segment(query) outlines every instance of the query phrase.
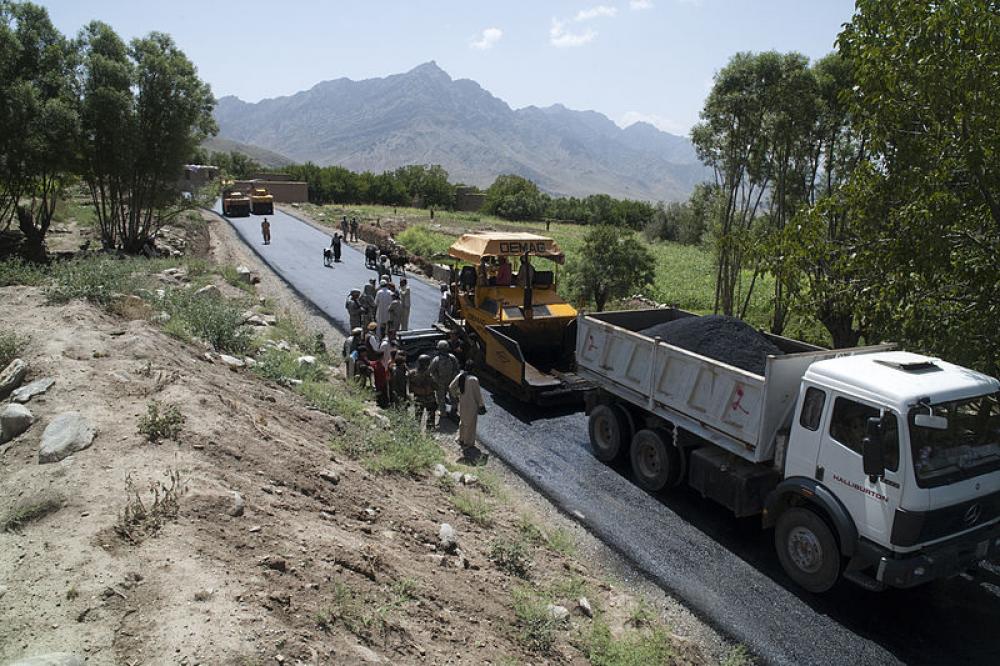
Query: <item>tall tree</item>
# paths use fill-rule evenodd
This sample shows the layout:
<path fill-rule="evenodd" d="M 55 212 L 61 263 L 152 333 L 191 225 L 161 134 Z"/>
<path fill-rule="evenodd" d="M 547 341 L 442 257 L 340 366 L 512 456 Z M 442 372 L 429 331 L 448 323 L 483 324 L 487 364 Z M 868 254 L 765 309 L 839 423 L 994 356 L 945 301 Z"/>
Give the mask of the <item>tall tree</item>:
<path fill-rule="evenodd" d="M 858 241 L 852 249 L 859 267 L 860 290 L 865 294 L 864 311 L 879 336 L 890 337 L 996 374 L 1000 367 L 1000 335 L 995 324 L 1000 312 L 1000 139 L 1000 3 L 996 0 L 952 0 L 942 3 L 911 2 L 904 0 L 858 0 L 856 13 L 839 37 L 840 52 L 854 67 L 855 84 L 850 99 L 851 114 L 868 142 L 869 163 L 854 173 L 850 191 L 852 214 L 857 216 Z"/>
<path fill-rule="evenodd" d="M 200 80 L 190 60 L 180 51 L 169 36 L 157 32 L 131 42 L 128 48 L 107 24 L 93 22 L 81 32 L 82 60 L 80 79 L 85 156 L 84 177 L 89 185 L 104 246 L 138 253 L 159 228 L 185 208 L 174 185 L 184 163 L 193 155 L 199 143 L 216 130 L 211 114 L 215 102 L 208 85 Z"/>
<path fill-rule="evenodd" d="M 649 249 L 635 238 L 632 232 L 623 232 L 621 228 L 608 225 L 599 225 L 587 232 L 582 247 L 577 255 L 570 258 L 567 268 L 568 291 L 579 300 L 594 303 L 597 311 L 602 311 L 609 300 L 627 296 L 631 291 L 653 282 L 655 275 L 655 261 Z"/>
<path fill-rule="evenodd" d="M 0 229 L 8 229 L 15 215 L 26 243 L 25 254 L 36 259 L 45 259 L 44 241 L 66 178 L 71 177 L 76 163 L 79 125 L 72 84 L 75 51 L 72 44 L 54 28 L 45 9 L 33 4 L 2 1 L 0 5 Z"/>

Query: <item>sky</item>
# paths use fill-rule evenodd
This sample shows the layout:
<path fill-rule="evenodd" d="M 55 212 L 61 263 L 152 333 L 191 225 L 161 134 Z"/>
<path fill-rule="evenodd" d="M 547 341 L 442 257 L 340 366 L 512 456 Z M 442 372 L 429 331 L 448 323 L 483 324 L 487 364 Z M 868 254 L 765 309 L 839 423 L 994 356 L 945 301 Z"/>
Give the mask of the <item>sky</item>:
<path fill-rule="evenodd" d="M 470 78 L 514 108 L 560 103 L 572 109 L 600 111 L 623 127 L 641 119 L 671 133 L 685 135 L 696 121 L 716 72 L 738 51 L 799 51 L 814 60 L 833 50 L 840 27 L 852 17 L 852 0 L 689 0 L 503 1 L 451 0 L 259 1 L 171 0 L 167 2 L 112 0 L 42 0 L 57 28 L 71 36 L 92 19 L 104 20 L 126 39 L 157 31 L 170 33 L 218 97 L 233 95 L 247 101 L 293 94 L 325 80 L 347 77 L 355 80 L 402 73 L 432 59 L 455 79 Z"/>

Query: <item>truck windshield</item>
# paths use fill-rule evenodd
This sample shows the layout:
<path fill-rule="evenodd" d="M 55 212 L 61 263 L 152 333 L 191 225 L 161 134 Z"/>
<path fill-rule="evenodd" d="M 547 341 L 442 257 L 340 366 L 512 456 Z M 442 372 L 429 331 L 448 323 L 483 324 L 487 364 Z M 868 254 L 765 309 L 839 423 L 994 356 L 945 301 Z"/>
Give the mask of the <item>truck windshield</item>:
<path fill-rule="evenodd" d="M 941 430 L 918 426 L 914 422 L 916 415 L 930 413 L 927 406 L 920 405 L 911 409 L 908 418 L 912 453 L 917 483 L 922 487 L 933 487 L 947 484 L 1000 469 L 1000 391 L 979 397 L 931 405 L 932 415 L 944 417 L 948 420 L 948 428 Z"/>

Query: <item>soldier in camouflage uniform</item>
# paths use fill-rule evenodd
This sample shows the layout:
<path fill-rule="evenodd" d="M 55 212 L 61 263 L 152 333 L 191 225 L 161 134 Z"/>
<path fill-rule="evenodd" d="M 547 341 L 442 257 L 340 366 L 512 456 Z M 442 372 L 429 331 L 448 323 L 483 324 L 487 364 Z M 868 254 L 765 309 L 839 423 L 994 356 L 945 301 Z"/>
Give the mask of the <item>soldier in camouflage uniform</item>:
<path fill-rule="evenodd" d="M 419 426 L 423 420 L 423 413 L 427 412 L 427 429 L 433 429 L 435 424 L 435 417 L 437 406 L 437 400 L 435 395 L 434 386 L 429 374 L 430 356 L 425 354 L 418 357 L 417 367 L 409 371 L 408 376 L 409 391 L 413 398 L 415 416 Z"/>

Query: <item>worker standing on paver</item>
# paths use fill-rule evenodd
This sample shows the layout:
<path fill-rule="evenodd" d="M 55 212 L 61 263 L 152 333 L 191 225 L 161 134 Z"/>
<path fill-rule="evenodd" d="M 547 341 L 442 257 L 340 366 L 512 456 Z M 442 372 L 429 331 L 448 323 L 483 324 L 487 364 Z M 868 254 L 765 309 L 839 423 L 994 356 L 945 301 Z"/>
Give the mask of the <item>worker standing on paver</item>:
<path fill-rule="evenodd" d="M 388 328 L 389 316 L 389 307 L 393 300 L 393 293 L 389 286 L 388 279 L 383 278 L 382 285 L 375 295 L 375 320 L 378 327 L 378 331 L 379 335 L 386 335 Z"/>
<path fill-rule="evenodd" d="M 450 346 L 446 340 L 440 340 L 437 345 L 437 354 L 430 363 L 429 374 L 434 386 L 437 402 L 437 406 L 442 416 L 447 415 L 455 420 L 457 415 L 454 403 L 449 410 L 449 387 L 461 368 L 456 358 L 450 351 Z"/>
<path fill-rule="evenodd" d="M 261 223 L 261 229 L 263 240 L 263 244 L 269 245 L 271 240 L 270 225 L 269 221 L 265 217 Z"/>
<path fill-rule="evenodd" d="M 411 305 L 411 295 L 409 286 L 406 278 L 401 278 L 398 292 L 400 297 L 401 307 L 400 323 L 399 330 L 405 331 L 409 329 L 409 320 Z"/>
<path fill-rule="evenodd" d="M 349 324 L 352 329 L 363 327 L 363 307 L 360 301 L 361 291 L 357 289 L 352 289 L 345 304 L 349 317 Z"/>
<path fill-rule="evenodd" d="M 422 425 L 424 412 L 427 412 L 427 429 L 433 429 L 435 425 L 435 419 L 437 407 L 437 401 L 435 396 L 434 385 L 429 374 L 431 359 L 430 355 L 422 354 L 417 358 L 417 367 L 408 373 L 408 388 L 413 397 L 414 413 L 418 426 Z"/>
<path fill-rule="evenodd" d="M 459 445 L 462 449 L 462 460 L 474 460 L 477 456 L 476 444 L 478 416 L 486 413 L 485 405 L 481 392 L 478 378 L 471 371 L 473 367 L 471 363 L 467 363 L 464 371 L 456 375 L 449 387 L 449 391 L 458 401 L 458 406 L 460 423 L 457 440 Z"/>
<path fill-rule="evenodd" d="M 440 299 L 438 321 L 440 323 L 446 323 L 448 314 L 450 316 L 451 304 L 451 295 L 446 284 L 442 284 L 440 287 L 441 294 Z"/>

